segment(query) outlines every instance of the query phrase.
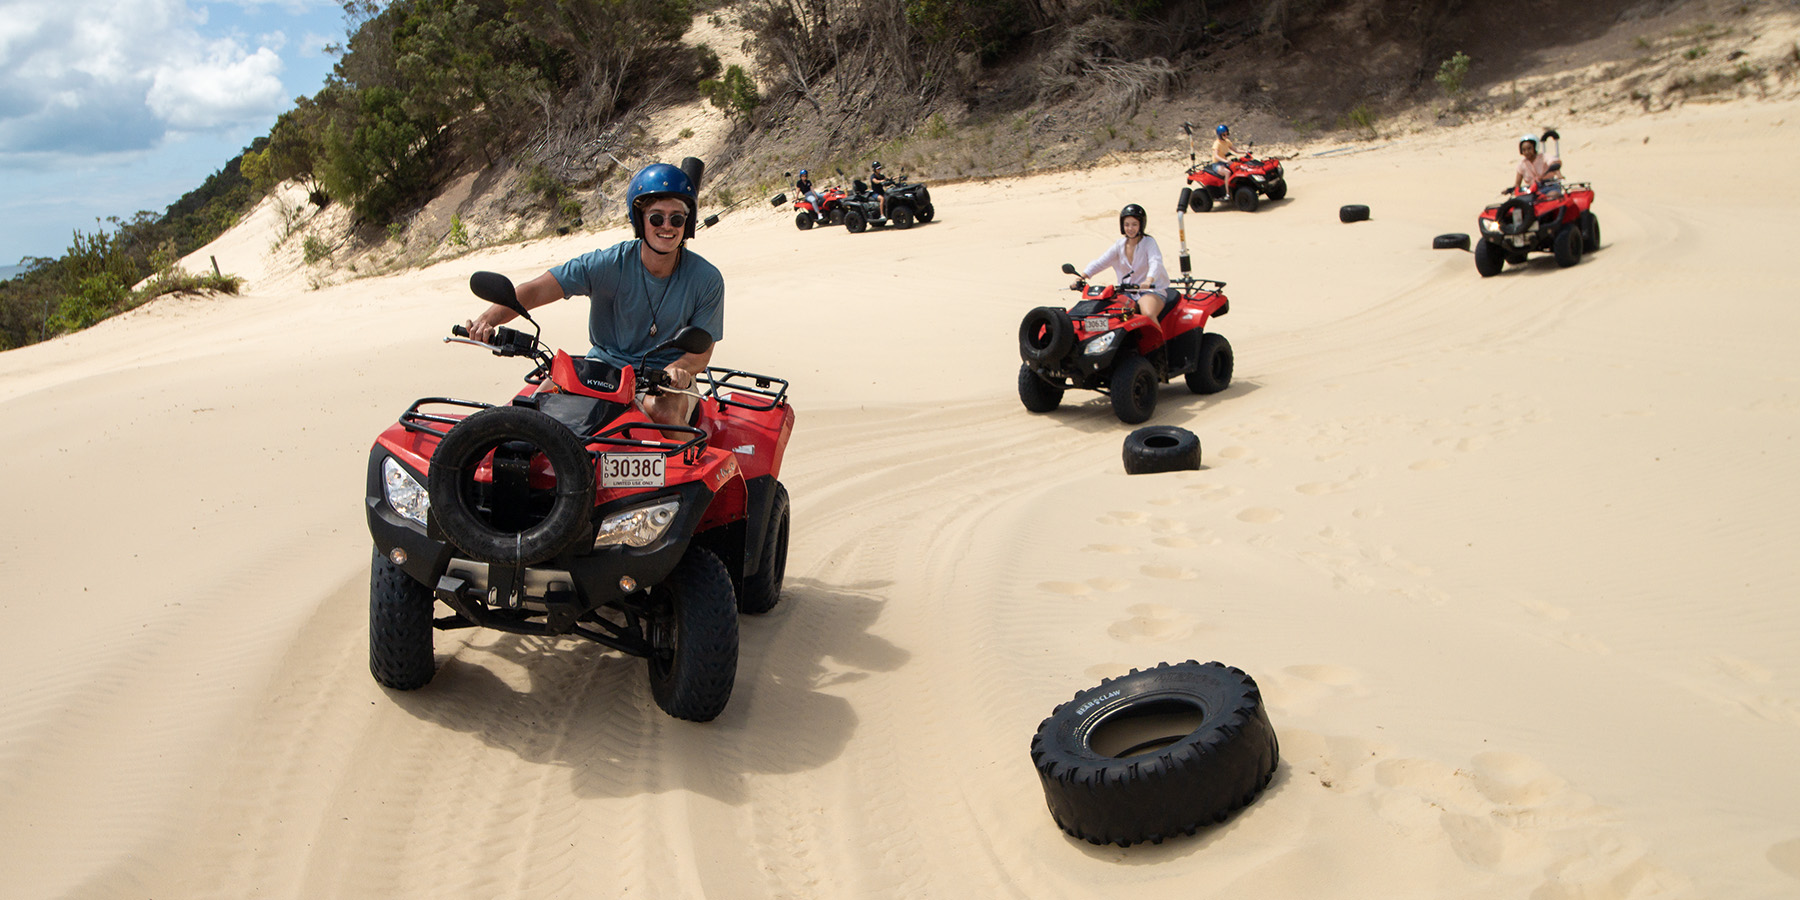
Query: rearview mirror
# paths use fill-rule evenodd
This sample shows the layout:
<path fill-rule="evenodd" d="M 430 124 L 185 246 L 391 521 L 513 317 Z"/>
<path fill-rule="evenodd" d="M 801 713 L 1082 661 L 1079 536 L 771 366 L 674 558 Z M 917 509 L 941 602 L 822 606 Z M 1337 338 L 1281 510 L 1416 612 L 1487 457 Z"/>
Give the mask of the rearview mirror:
<path fill-rule="evenodd" d="M 696 326 L 683 326 L 671 338 L 659 345 L 657 349 L 673 348 L 679 349 L 688 354 L 701 354 L 711 348 L 714 342 L 712 335 L 704 329 Z"/>
<path fill-rule="evenodd" d="M 477 271 L 470 276 L 470 289 L 478 297 L 491 303 L 505 307 L 522 316 L 529 321 L 534 321 L 517 298 L 515 286 L 507 276 L 489 271 Z"/>
<path fill-rule="evenodd" d="M 1073 265 L 1065 262 L 1062 266 L 1061 271 L 1066 274 L 1075 275 L 1079 275 L 1079 273 Z"/>

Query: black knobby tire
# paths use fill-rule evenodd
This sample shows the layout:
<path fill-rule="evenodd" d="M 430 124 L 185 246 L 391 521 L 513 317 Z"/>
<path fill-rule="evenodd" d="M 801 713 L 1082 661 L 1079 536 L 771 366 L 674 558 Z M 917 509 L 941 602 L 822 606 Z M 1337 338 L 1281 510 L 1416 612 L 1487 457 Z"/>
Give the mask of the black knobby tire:
<path fill-rule="evenodd" d="M 1033 371 L 1029 365 L 1022 364 L 1018 375 L 1018 391 L 1021 402 L 1027 410 L 1036 413 L 1043 413 L 1052 411 L 1059 407 L 1066 389 L 1059 378 L 1057 383 L 1053 384 Z"/>
<path fill-rule="evenodd" d="M 803 231 L 812 229 L 815 220 L 813 214 L 803 211 L 796 214 L 795 223 L 798 229 Z"/>
<path fill-rule="evenodd" d="M 485 409 L 468 416 L 449 431 L 434 452 L 427 481 L 432 517 L 452 543 L 478 561 L 511 565 L 529 565 L 549 559 L 588 532 L 595 494 L 594 460 L 568 427 L 540 411 L 522 407 L 505 406 Z M 556 477 L 553 500 L 548 512 L 524 529 L 498 527 L 476 507 L 474 473 L 488 453 L 500 445 L 515 441 L 528 443 L 545 456 Z"/>
<path fill-rule="evenodd" d="M 1234 358 L 1232 349 L 1227 339 L 1217 333 L 1207 333 L 1202 336 L 1195 370 L 1185 376 L 1186 385 L 1193 394 L 1214 394 L 1229 386 L 1233 374 Z"/>
<path fill-rule="evenodd" d="M 1434 238 L 1432 245 L 1433 249 L 1462 249 L 1466 250 L 1470 248 L 1470 236 L 1465 233 L 1451 233 L 1440 235 Z"/>
<path fill-rule="evenodd" d="M 1345 205 L 1340 208 L 1339 216 L 1342 223 L 1351 223 L 1368 220 L 1370 216 L 1370 208 L 1366 205 Z"/>
<path fill-rule="evenodd" d="M 1579 264 L 1582 254 L 1584 239 L 1578 226 L 1565 226 L 1556 233 L 1553 242 L 1554 256 L 1559 267 L 1570 267 Z"/>
<path fill-rule="evenodd" d="M 931 222 L 935 214 L 934 206 L 930 204 L 926 204 L 917 211 L 916 218 L 919 224 L 923 224 Z"/>
<path fill-rule="evenodd" d="M 889 220 L 898 229 L 907 229 L 913 226 L 915 219 L 913 208 L 906 205 L 896 205 L 889 210 Z"/>
<path fill-rule="evenodd" d="M 853 210 L 847 211 L 844 215 L 844 226 L 849 233 L 861 233 L 866 229 L 867 224 L 861 213 Z"/>
<path fill-rule="evenodd" d="M 1255 188 L 1249 185 L 1243 185 L 1236 189 L 1233 194 L 1234 203 L 1237 209 L 1243 212 L 1252 213 L 1258 209 L 1260 203 L 1258 194 Z"/>
<path fill-rule="evenodd" d="M 1596 215 L 1590 211 L 1582 212 L 1578 221 L 1583 237 L 1583 254 L 1594 252 L 1600 248 L 1601 234 Z"/>
<path fill-rule="evenodd" d="M 1269 200 L 1274 201 L 1278 201 L 1284 199 L 1287 194 L 1288 187 L 1283 179 L 1278 179 L 1266 185 L 1265 192 Z"/>
<path fill-rule="evenodd" d="M 786 487 L 777 481 L 766 534 L 764 538 L 761 559 L 756 573 L 743 579 L 743 587 L 736 597 L 739 611 L 746 614 L 759 615 L 771 611 L 779 602 L 784 581 L 790 534 L 790 500 Z"/>
<path fill-rule="evenodd" d="M 1504 252 L 1491 241 L 1481 240 L 1474 248 L 1474 261 L 1479 274 L 1484 278 L 1496 275 L 1503 269 L 1506 260 Z"/>
<path fill-rule="evenodd" d="M 729 571 L 712 551 L 692 543 L 669 577 L 649 591 L 659 609 L 651 628 L 661 638 L 652 640 L 656 651 L 647 659 L 649 680 L 654 701 L 670 716 L 692 721 L 710 721 L 724 710 L 734 686 L 738 654 L 737 608 Z"/>
<path fill-rule="evenodd" d="M 1144 474 L 1199 469 L 1201 460 L 1201 446 L 1198 437 L 1189 430 L 1173 426 L 1145 426 L 1130 433 L 1124 441 L 1122 453 L 1125 474 Z"/>
<path fill-rule="evenodd" d="M 1505 201 L 1496 211 L 1495 219 L 1502 234 L 1511 235 L 1526 234 L 1536 222 L 1536 201 L 1532 195 L 1516 196 Z"/>
<path fill-rule="evenodd" d="M 1022 360 L 1029 363 L 1042 364 L 1054 364 L 1061 361 L 1073 349 L 1075 342 L 1073 323 L 1067 311 L 1057 307 L 1038 307 L 1028 312 L 1022 321 L 1019 331 L 1019 347 Z"/>
<path fill-rule="evenodd" d="M 434 599 L 431 590 L 408 575 L 376 550 L 373 554 L 370 585 L 369 660 L 371 675 L 383 686 L 398 690 L 415 690 L 429 683 L 435 674 L 433 651 L 433 625 Z"/>
<path fill-rule="evenodd" d="M 1176 665 L 1161 663 L 1151 670 L 1136 670 L 1075 694 L 1043 721 L 1031 743 L 1031 754 L 1053 818 L 1067 834 L 1092 843 L 1126 846 L 1145 841 L 1156 842 L 1220 822 L 1253 801 L 1271 780 L 1279 762 L 1278 740 L 1254 680 L 1236 667 L 1191 661 Z"/>
<path fill-rule="evenodd" d="M 1158 382 L 1154 368 L 1149 361 L 1135 353 L 1128 352 L 1122 355 L 1109 380 L 1109 391 L 1116 418 L 1127 424 L 1139 424 L 1152 416 L 1156 407 Z"/>
<path fill-rule="evenodd" d="M 1196 213 L 1207 213 L 1213 208 L 1213 199 L 1210 188 L 1202 184 L 1197 186 L 1192 190 L 1190 198 L 1190 209 Z"/>

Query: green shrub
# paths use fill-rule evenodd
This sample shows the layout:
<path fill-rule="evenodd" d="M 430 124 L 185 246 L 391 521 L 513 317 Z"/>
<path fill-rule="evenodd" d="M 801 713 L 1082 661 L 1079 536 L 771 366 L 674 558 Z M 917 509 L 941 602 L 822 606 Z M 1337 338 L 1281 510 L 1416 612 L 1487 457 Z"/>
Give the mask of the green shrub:
<path fill-rule="evenodd" d="M 49 323 L 52 329 L 68 332 L 84 329 L 117 312 L 130 293 L 126 285 L 108 272 L 81 278 L 74 292 L 61 299 Z"/>
<path fill-rule="evenodd" d="M 303 260 L 310 265 L 325 259 L 331 255 L 331 248 L 321 239 L 315 235 L 308 235 L 303 242 Z"/>
<path fill-rule="evenodd" d="M 747 118 L 762 101 L 756 90 L 754 82 L 739 65 L 731 65 L 720 79 L 705 79 L 699 82 L 698 89 L 714 106 L 723 110 L 731 117 Z"/>
<path fill-rule="evenodd" d="M 469 243 L 469 236 L 466 228 L 459 215 L 453 215 L 450 230 L 446 239 L 449 243 L 455 246 L 467 247 Z"/>
<path fill-rule="evenodd" d="M 1458 51 L 1450 58 L 1441 63 L 1435 79 L 1444 92 L 1446 96 L 1454 100 L 1460 98 L 1466 91 L 1465 81 L 1470 65 L 1470 59 L 1465 53 Z"/>

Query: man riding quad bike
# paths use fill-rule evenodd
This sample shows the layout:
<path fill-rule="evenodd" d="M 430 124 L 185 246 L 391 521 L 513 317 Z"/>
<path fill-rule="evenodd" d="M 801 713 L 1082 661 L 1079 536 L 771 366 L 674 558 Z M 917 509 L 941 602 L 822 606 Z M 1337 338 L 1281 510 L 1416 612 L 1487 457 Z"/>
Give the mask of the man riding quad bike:
<path fill-rule="evenodd" d="M 1595 195 L 1591 184 L 1560 182 L 1561 161 L 1554 156 L 1538 156 L 1539 137 L 1527 134 L 1519 140 L 1520 152 L 1525 158 L 1514 186 L 1504 190 L 1509 199 L 1488 205 L 1478 218 L 1479 241 L 1473 248 L 1475 265 L 1482 278 L 1499 274 L 1507 263 L 1523 264 L 1532 252 L 1552 252 L 1559 267 L 1570 267 L 1579 263 L 1584 254 L 1599 249 L 1601 237 L 1597 216 L 1590 210 Z M 1545 132 L 1543 140 L 1560 140 L 1554 129 Z M 1526 181 L 1526 171 L 1535 177 Z"/>
<path fill-rule="evenodd" d="M 1068 309 L 1046 306 L 1029 311 L 1020 325 L 1019 348 L 1023 362 L 1017 379 L 1021 403 L 1033 413 L 1056 410 L 1070 387 L 1109 393 L 1115 415 L 1126 424 L 1142 423 L 1154 415 L 1159 385 L 1181 375 L 1193 393 L 1212 394 L 1227 388 L 1234 368 L 1231 345 L 1222 335 L 1204 332 L 1207 322 L 1230 311 L 1223 282 L 1192 278 L 1182 229 L 1181 276 L 1172 280 L 1171 296 L 1155 319 L 1141 312 L 1131 293 L 1139 285 L 1102 286 L 1076 281 L 1083 298 Z M 1183 189 L 1177 220 L 1191 202 L 1190 191 Z M 1079 277 L 1081 273 L 1071 264 L 1064 264 L 1062 271 Z"/>
<path fill-rule="evenodd" d="M 1215 159 L 1206 164 L 1199 164 L 1193 150 L 1191 125 L 1184 123 L 1190 144 L 1190 165 L 1187 170 L 1187 180 L 1191 193 L 1189 203 L 1193 211 L 1198 213 L 1210 211 L 1216 202 L 1230 201 L 1242 212 L 1255 212 L 1260 204 L 1259 196 L 1266 196 L 1273 201 L 1283 199 L 1287 193 L 1284 170 L 1278 157 L 1256 158 L 1247 151 L 1238 156 L 1225 159 Z M 1226 126 L 1220 125 L 1220 142 L 1226 142 Z"/>
<path fill-rule="evenodd" d="M 911 228 L 914 223 L 928 223 L 934 218 L 935 212 L 928 189 L 921 183 L 905 183 L 903 177 L 884 190 L 886 215 L 882 215 L 883 198 L 859 178 L 852 181 L 852 192 L 843 199 L 843 224 L 850 233 L 860 233 L 870 226 L 882 226 L 890 224 L 899 229 Z"/>
<path fill-rule="evenodd" d="M 646 660 L 653 700 L 671 716 L 705 722 L 723 711 L 734 685 L 738 650 L 737 614 L 768 612 L 781 597 L 789 535 L 788 495 L 778 476 L 794 420 L 782 379 L 708 366 L 689 393 L 699 399 L 689 425 L 654 424 L 642 409 L 643 397 L 676 390 L 665 369 L 616 365 L 545 348 L 538 335 L 499 326 L 487 343 L 446 337 L 534 363 L 518 395 L 499 405 L 437 397 L 420 398 L 375 440 L 368 461 L 366 512 L 374 544 L 370 598 L 370 668 L 378 683 L 401 691 L 423 687 L 434 676 L 433 630 L 479 626 L 526 635 L 583 638 Z M 473 292 L 532 320 L 506 276 L 483 271 L 470 278 Z M 704 354 L 713 344 L 708 332 L 689 325 L 656 347 Z"/>

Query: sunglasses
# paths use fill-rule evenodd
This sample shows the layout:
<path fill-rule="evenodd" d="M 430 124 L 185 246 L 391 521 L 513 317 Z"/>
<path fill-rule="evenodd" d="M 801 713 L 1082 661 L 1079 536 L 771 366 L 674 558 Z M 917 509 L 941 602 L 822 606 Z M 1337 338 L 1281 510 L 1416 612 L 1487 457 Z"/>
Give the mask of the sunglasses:
<path fill-rule="evenodd" d="M 678 228 L 683 227 L 690 217 L 685 213 L 679 212 L 668 214 L 666 218 L 663 212 L 650 212 L 645 217 L 650 226 L 660 228 L 667 222 L 670 226 Z"/>

